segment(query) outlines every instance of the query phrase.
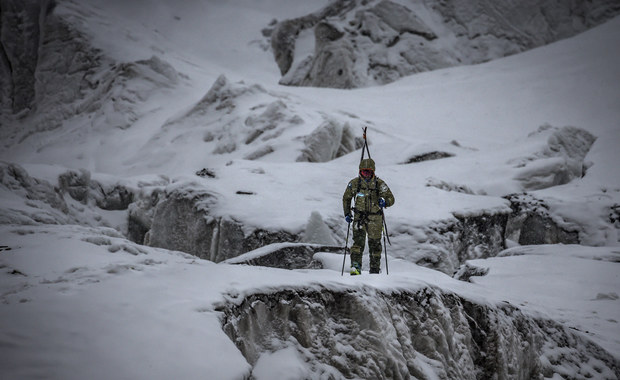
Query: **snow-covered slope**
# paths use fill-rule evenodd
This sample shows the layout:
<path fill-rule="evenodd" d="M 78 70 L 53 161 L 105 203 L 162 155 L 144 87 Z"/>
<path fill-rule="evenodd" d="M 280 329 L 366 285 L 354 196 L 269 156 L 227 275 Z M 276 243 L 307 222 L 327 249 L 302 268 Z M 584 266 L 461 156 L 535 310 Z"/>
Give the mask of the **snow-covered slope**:
<path fill-rule="evenodd" d="M 47 32 L 38 51 L 33 109 L 16 114 L 2 110 L 0 144 L 0 246 L 0 370 L 13 378 L 203 378 L 207 372 L 214 378 L 309 378 L 408 374 L 420 378 L 451 378 L 456 354 L 465 364 L 461 378 L 474 378 L 485 362 L 467 340 L 482 344 L 477 327 L 458 323 L 460 317 L 498 318 L 508 348 L 526 330 L 537 338 L 526 343 L 532 347 L 487 370 L 509 373 L 509 366 L 526 368 L 513 377 L 541 374 L 548 378 L 617 378 L 620 358 L 618 253 L 620 222 L 620 85 L 620 19 L 615 19 L 569 39 L 485 64 L 445 69 L 403 78 L 385 86 L 353 90 L 284 87 L 277 84 L 281 74 L 260 31 L 274 20 L 292 19 L 313 12 L 325 4 L 299 1 L 119 1 L 58 1 L 52 13 L 39 13 Z M 342 255 L 319 251 L 314 257 L 325 269 L 282 270 L 214 263 L 275 242 L 302 241 L 314 231 L 321 231 L 312 243 L 344 245 L 347 227 L 342 217 L 341 195 L 347 182 L 357 174 L 361 129 L 365 125 L 378 175 L 389 184 L 397 203 L 385 212 L 393 245 L 388 247 L 390 276 L 341 278 Z M 330 339 L 305 333 L 310 343 L 300 339 L 304 324 L 335 306 L 328 302 L 350 292 L 365 301 L 361 313 L 378 318 L 362 318 L 341 332 L 332 322 L 320 326 Z M 427 318 L 435 322 L 448 313 L 459 315 L 450 326 L 468 331 L 431 333 L 432 345 L 404 314 L 421 312 L 403 300 L 430 291 L 438 305 Z M 294 327 L 270 342 L 245 324 L 286 320 L 289 295 L 310 308 L 319 296 L 315 315 L 300 316 Z M 465 283 L 448 276 L 466 260 L 490 272 Z M 249 320 L 252 300 L 265 304 L 284 302 L 281 308 Z M 396 330 L 380 339 L 383 350 L 367 350 L 366 344 L 389 325 Z M 346 366 L 361 366 L 362 356 L 378 364 L 347 373 Z M 404 302 L 401 309 L 385 309 L 385 303 Z M 514 244 L 498 258 L 484 259 Z M 583 245 L 524 245 L 561 242 Z M 340 337 L 347 346 L 332 346 Z M 418 267 L 417 262 L 445 272 Z M 355 330 L 364 338 L 350 340 Z"/>

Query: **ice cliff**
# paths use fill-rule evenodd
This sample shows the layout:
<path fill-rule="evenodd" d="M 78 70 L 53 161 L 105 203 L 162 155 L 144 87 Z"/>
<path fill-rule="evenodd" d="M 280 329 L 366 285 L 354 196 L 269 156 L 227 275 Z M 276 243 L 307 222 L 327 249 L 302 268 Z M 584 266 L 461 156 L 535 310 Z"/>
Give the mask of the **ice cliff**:
<path fill-rule="evenodd" d="M 616 360 L 602 349 L 557 322 L 524 314 L 513 305 L 506 303 L 497 305 L 481 303 L 431 287 L 412 292 L 398 289 L 382 290 L 368 286 L 357 289 L 342 290 L 319 287 L 307 289 L 291 289 L 255 294 L 220 305 L 217 310 L 221 311 L 223 328 L 253 367 L 253 378 L 262 379 L 261 371 L 279 360 L 287 360 L 293 374 L 299 378 L 339 379 L 345 378 L 382 379 L 541 379 L 560 374 L 566 379 L 612 379 L 620 376 L 620 368 Z"/>

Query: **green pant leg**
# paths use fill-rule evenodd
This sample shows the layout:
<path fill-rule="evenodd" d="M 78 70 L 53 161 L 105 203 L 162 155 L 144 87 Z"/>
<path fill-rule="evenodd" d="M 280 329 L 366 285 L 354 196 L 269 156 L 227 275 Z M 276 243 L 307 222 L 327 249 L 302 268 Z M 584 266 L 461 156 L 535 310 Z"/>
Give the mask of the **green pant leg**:
<path fill-rule="evenodd" d="M 357 225 L 358 224 L 354 223 L 353 232 L 353 244 L 351 248 L 351 266 L 355 266 L 359 270 L 361 271 L 362 265 L 362 260 L 363 252 L 365 247 L 366 235 L 366 231 L 363 225 L 359 229 Z"/>
<path fill-rule="evenodd" d="M 368 229 L 368 241 L 370 256 L 370 273 L 379 273 L 380 268 L 381 264 L 381 259 L 382 247 L 381 240 L 383 229 L 383 221 L 381 215 L 373 215 L 369 222 Z"/>
<path fill-rule="evenodd" d="M 369 237 L 368 242 L 370 254 L 370 273 L 379 273 L 381 265 L 381 258 L 382 248 L 380 239 L 370 239 Z"/>

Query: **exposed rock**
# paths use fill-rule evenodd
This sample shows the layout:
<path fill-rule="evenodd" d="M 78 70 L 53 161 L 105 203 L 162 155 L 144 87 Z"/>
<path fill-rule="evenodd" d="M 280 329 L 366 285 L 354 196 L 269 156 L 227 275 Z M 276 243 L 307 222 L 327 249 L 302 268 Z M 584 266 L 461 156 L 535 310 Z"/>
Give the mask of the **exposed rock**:
<path fill-rule="evenodd" d="M 579 233 L 576 225 L 551 216 L 545 203 L 529 194 L 516 194 L 506 197 L 510 202 L 511 211 L 477 215 L 455 215 L 456 221 L 439 222 L 417 229 L 409 229 L 405 225 L 395 231 L 397 238 L 393 239 L 401 252 L 408 252 L 401 258 L 414 262 L 419 265 L 438 270 L 450 275 L 454 273 L 470 259 L 493 257 L 506 248 L 507 241 L 523 245 L 550 244 L 580 244 Z M 404 243 L 407 248 L 399 246 Z M 398 235 L 407 236 L 401 239 Z M 412 238 L 416 244 L 411 244 Z"/>
<path fill-rule="evenodd" d="M 430 160 L 434 160 L 451 157 L 455 155 L 447 152 L 437 151 L 433 151 L 431 152 L 415 155 L 409 158 L 401 164 L 408 164 L 421 162 Z"/>
<path fill-rule="evenodd" d="M 620 5 L 612 0 L 598 0 L 590 2 L 559 2 L 551 0 L 506 1 L 492 4 L 485 0 L 434 1 L 430 0 L 405 5 L 387 0 L 335 0 L 317 12 L 299 18 L 278 22 L 270 37 L 275 59 L 283 76 L 280 84 L 323 87 L 349 88 L 388 83 L 409 74 L 458 65 L 479 63 L 520 52 L 574 35 L 613 17 L 620 12 Z M 306 56 L 295 56 L 296 40 L 302 31 L 315 28 L 314 54 Z M 423 20 L 435 20 L 428 26 Z"/>
<path fill-rule="evenodd" d="M 506 238 L 522 245 L 547 244 L 579 244 L 579 232 L 567 223 L 563 222 L 558 223 L 550 216 L 547 205 L 542 201 L 529 194 L 515 194 L 507 197 L 511 203 L 511 207 L 513 211 L 508 220 L 506 226 Z"/>
<path fill-rule="evenodd" d="M 483 0 L 458 0 L 447 2 L 432 2 L 433 8 L 446 18 L 449 27 L 459 35 L 467 36 L 472 46 L 476 46 L 492 60 L 497 53 L 509 54 L 550 43 L 559 39 L 566 38 L 581 32 L 614 16 L 620 9 L 617 2 L 602 0 L 587 2 L 559 2 L 550 0 L 505 1 L 491 4 Z M 504 46 L 494 46 L 496 41 L 502 41 Z M 496 52 L 492 50 L 502 49 Z"/>
<path fill-rule="evenodd" d="M 175 191 L 169 193 L 162 194 L 153 212 L 153 217 L 151 221 L 151 227 L 145 239 L 145 244 L 152 246 L 181 251 L 192 254 L 205 259 L 210 259 L 212 247 L 217 224 L 213 218 L 208 219 L 204 208 L 214 202 L 214 195 L 207 192 Z"/>
<path fill-rule="evenodd" d="M 245 264 L 278 268 L 289 269 L 321 269 L 322 267 L 321 263 L 312 259 L 312 258 L 316 251 L 310 247 L 301 245 L 294 247 L 288 247 L 275 251 L 268 255 L 262 256 L 259 258 L 248 260 Z"/>
<path fill-rule="evenodd" d="M 256 229 L 247 236 L 243 236 L 242 243 L 238 250 L 228 257 L 237 256 L 242 253 L 251 251 L 271 244 L 285 242 L 295 242 L 299 241 L 299 237 L 286 231 L 268 231 L 261 229 Z M 239 229 L 242 226 L 238 225 Z"/>
<path fill-rule="evenodd" d="M 452 276 L 468 260 L 473 259 L 493 257 L 506 248 L 505 243 L 505 230 L 508 217 L 508 213 L 498 212 L 492 214 L 470 215 L 464 216 L 456 215 L 454 220 L 446 221 L 427 226 L 417 233 L 422 235 L 416 238 L 417 244 L 406 243 L 409 248 L 404 251 L 408 254 L 402 258 L 422 266 L 438 270 Z M 411 231 L 395 231 L 408 234 Z M 413 237 L 407 236 L 408 241 Z"/>
<path fill-rule="evenodd" d="M 554 244 L 558 243 L 571 244 L 579 244 L 579 236 L 577 231 L 566 231 L 558 227 L 556 223 L 550 218 L 535 214 L 532 215 L 528 215 L 523 222 L 523 226 L 518 240 L 520 245 L 543 244 Z"/>
<path fill-rule="evenodd" d="M 229 264 L 242 264 L 287 269 L 323 269 L 322 263 L 314 259 L 314 255 L 318 252 L 342 252 L 342 247 L 320 245 L 316 244 L 292 243 L 276 243 L 256 249 L 240 256 L 224 261 Z"/>
<path fill-rule="evenodd" d="M 609 219 L 610 223 L 614 224 L 617 228 L 620 228 L 620 204 L 615 204 L 610 208 Z"/>
<path fill-rule="evenodd" d="M 271 45 L 274 53 L 274 57 L 282 74 L 286 74 L 290 69 L 294 59 L 295 41 L 296 37 L 302 30 L 314 27 L 320 20 L 342 14 L 354 8 L 356 4 L 356 0 L 339 0 L 331 2 L 326 6 L 317 12 L 292 20 L 286 20 L 276 24 L 271 35 Z"/>
<path fill-rule="evenodd" d="M 132 190 L 120 184 L 113 184 L 111 185 L 103 184 L 97 181 L 92 181 L 90 185 L 91 194 L 94 199 L 97 206 L 102 209 L 107 210 L 127 210 L 129 206 L 134 200 L 134 194 Z"/>
<path fill-rule="evenodd" d="M 140 194 L 135 201 L 128 206 L 128 215 L 127 238 L 135 243 L 148 245 L 148 241 L 146 241 L 147 234 L 151 228 L 151 226 L 155 209 L 163 193 L 164 192 L 157 188 L 152 191 L 145 194 Z"/>
<path fill-rule="evenodd" d="M 485 258 L 492 257 L 505 248 L 505 237 L 504 235 L 508 218 L 508 214 L 498 213 L 499 214 L 474 216 L 455 216 L 458 218 L 460 227 L 458 244 L 456 246 L 456 253 L 459 263 L 464 263 L 467 259 Z"/>
<path fill-rule="evenodd" d="M 39 47 L 44 35 L 44 27 L 47 18 L 55 6 L 54 0 L 1 0 L 0 6 L 0 114 L 17 113 L 30 110 L 34 106 L 35 94 L 35 73 L 39 59 Z"/>
<path fill-rule="evenodd" d="M 394 31 L 400 35 L 405 33 L 409 33 L 421 36 L 427 40 L 433 40 L 437 38 L 434 32 L 414 13 L 409 8 L 391 1 L 383 0 L 375 6 L 367 11 L 375 16 L 390 27 Z M 378 33 L 366 32 L 371 36 L 377 36 Z M 355 17 L 363 14 L 363 11 Z"/>
<path fill-rule="evenodd" d="M 284 78 L 281 84 L 291 84 L 304 86 L 342 88 L 347 89 L 357 87 L 360 81 L 355 70 L 353 68 L 356 58 L 355 47 L 350 41 L 341 38 L 344 34 L 335 27 L 323 21 L 315 27 L 315 56 L 311 65 L 307 66 L 308 71 L 300 83 L 295 83 Z M 300 73 L 294 73 L 294 78 L 298 77 Z"/>
<path fill-rule="evenodd" d="M 213 169 L 203 168 L 195 173 L 197 176 L 205 178 L 215 178 L 216 176 L 215 172 Z"/>
<path fill-rule="evenodd" d="M 132 241 L 139 244 L 149 244 L 144 240 L 151 227 L 152 215 L 148 215 L 146 210 L 140 207 L 136 203 L 132 203 L 129 208 L 128 213 L 127 234 L 127 238 Z"/>
<path fill-rule="evenodd" d="M 105 57 L 75 25 L 75 21 L 64 14 L 52 12 L 54 1 L 22 1 L 2 0 L 2 17 L 6 22 L 1 22 L 0 72 L 8 72 L 9 76 L 0 75 L 0 108 L 10 101 L 21 120 L 14 121 L 5 131 L 7 142 L 18 143 L 34 134 L 59 128 L 69 118 L 89 115 L 88 125 L 92 128 L 129 128 L 145 111 L 139 108 L 153 93 L 173 87 L 179 81 L 179 75 L 170 65 L 156 56 L 134 62 L 117 63 Z M 13 84 L 7 88 L 5 78 L 12 80 Z M 22 22 L 18 27 L 11 27 L 12 22 Z"/>
<path fill-rule="evenodd" d="M 40 20 L 39 28 L 40 34 L 36 36 L 25 34 L 7 36 L 14 41 L 24 41 L 25 45 L 36 46 L 37 56 L 29 58 L 28 65 L 33 65 L 34 70 L 28 72 L 30 79 L 23 75 L 19 80 L 22 85 L 31 81 L 34 85 L 30 89 L 35 107 L 28 110 L 37 112 L 23 113 L 22 117 L 29 116 L 28 124 L 32 126 L 26 131 L 15 131 L 15 138 L 21 140 L 38 131 L 46 131 L 59 127 L 62 121 L 76 114 L 78 105 L 97 84 L 92 78 L 100 67 L 102 59 L 99 51 L 91 46 L 86 37 L 54 12 L 48 12 L 45 17 Z M 36 2 L 42 4 L 47 2 Z"/>
<path fill-rule="evenodd" d="M 216 195 L 198 185 L 191 184 L 175 185 L 157 196 L 156 204 L 149 208 L 149 201 L 144 201 L 139 205 L 132 205 L 130 213 L 130 234 L 133 241 L 139 242 L 143 241 L 147 245 L 185 252 L 211 261 L 218 262 L 235 257 L 260 247 L 279 242 L 294 242 L 300 239 L 296 236 L 284 231 L 268 231 L 260 229 L 256 229 L 250 232 L 244 231 L 244 225 L 228 217 L 221 217 L 212 215 L 211 210 L 217 201 Z"/>
<path fill-rule="evenodd" d="M 441 379 L 534 379 L 552 376 L 556 372 L 565 374 L 564 368 L 572 368 L 584 378 L 614 378 L 620 375 L 616 360 L 603 349 L 553 321 L 530 317 L 509 304 L 485 305 L 431 288 L 409 291 L 404 290 L 385 292 L 369 287 L 339 291 L 318 286 L 310 290 L 283 290 L 266 294 L 254 294 L 217 307 L 223 314 L 221 326 L 253 367 L 260 363 L 262 356 L 292 349 L 298 359 L 303 372 L 299 377 L 308 378 L 420 379 L 433 377 Z M 589 365 L 594 359 L 597 366 Z"/>

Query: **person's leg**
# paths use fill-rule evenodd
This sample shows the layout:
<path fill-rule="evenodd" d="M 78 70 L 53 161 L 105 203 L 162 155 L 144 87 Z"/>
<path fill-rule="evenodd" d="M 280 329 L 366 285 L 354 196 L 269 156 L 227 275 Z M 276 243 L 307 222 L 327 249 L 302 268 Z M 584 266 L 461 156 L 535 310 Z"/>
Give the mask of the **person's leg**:
<path fill-rule="evenodd" d="M 368 229 L 368 242 L 370 258 L 370 273 L 379 273 L 381 266 L 381 260 L 382 246 L 381 242 L 383 223 L 380 215 L 374 216 L 369 222 Z"/>
<path fill-rule="evenodd" d="M 370 239 L 368 240 L 370 255 L 370 273 L 380 273 L 381 263 L 381 254 L 382 252 L 381 239 Z"/>
<path fill-rule="evenodd" d="M 362 257 L 365 246 L 366 234 L 365 229 L 363 225 L 358 227 L 358 225 L 354 222 L 353 233 L 353 244 L 351 248 L 351 274 L 361 274 L 362 268 Z M 355 272 L 354 267 L 356 270 Z"/>

